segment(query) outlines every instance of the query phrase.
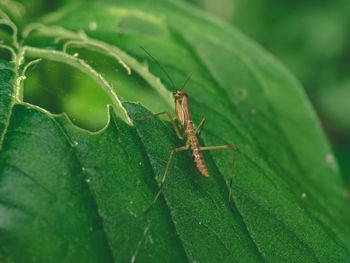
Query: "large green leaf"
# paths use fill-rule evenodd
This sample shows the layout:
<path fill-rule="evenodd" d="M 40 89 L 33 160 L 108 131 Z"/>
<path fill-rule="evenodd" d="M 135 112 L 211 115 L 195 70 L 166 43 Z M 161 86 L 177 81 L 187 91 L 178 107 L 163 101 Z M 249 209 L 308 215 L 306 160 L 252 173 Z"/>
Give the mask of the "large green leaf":
<path fill-rule="evenodd" d="M 285 68 L 254 43 L 232 28 L 186 5 L 171 1 L 143 1 L 139 0 L 106 4 L 90 2 L 67 6 L 27 26 L 20 32 L 23 41 L 19 42 L 13 37 L 6 38 L 2 49 L 13 51 L 12 61 L 0 63 L 0 119 L 1 123 L 0 188 L 0 260 L 7 262 L 258 262 L 347 262 L 350 257 L 350 209 L 344 198 L 344 188 L 335 160 L 315 115 L 301 87 Z M 212 177 L 206 179 L 200 176 L 193 165 L 189 151 L 176 153 L 170 167 L 162 196 L 148 215 L 142 213 L 151 203 L 158 190 L 171 149 L 182 146 L 186 143 L 178 140 L 167 119 L 157 118 L 134 122 L 129 116 L 139 117 L 166 110 L 173 112 L 172 83 L 139 46 L 143 47 L 158 59 L 176 84 L 181 85 L 190 73 L 193 77 L 185 89 L 188 93 L 193 120 L 197 125 L 204 115 L 207 119 L 200 140 L 201 145 L 235 144 L 238 148 L 233 187 L 233 213 L 229 208 L 228 199 L 231 153 L 228 149 L 203 152 Z M 98 119 L 93 126 L 93 111 L 109 102 L 107 124 L 103 129 Z M 17 33 L 8 15 L 2 14 L 5 32 Z M 84 101 L 84 93 L 93 94 Z"/>

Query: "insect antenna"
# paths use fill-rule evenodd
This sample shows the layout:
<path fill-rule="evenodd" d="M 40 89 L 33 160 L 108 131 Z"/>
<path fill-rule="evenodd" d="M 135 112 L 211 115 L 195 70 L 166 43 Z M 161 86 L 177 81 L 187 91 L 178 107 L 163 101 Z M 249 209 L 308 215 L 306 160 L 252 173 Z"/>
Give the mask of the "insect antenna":
<path fill-rule="evenodd" d="M 173 89 L 176 90 L 176 87 L 173 81 L 170 76 L 160 63 L 159 63 L 157 59 L 150 54 L 146 49 L 141 46 L 139 47 L 154 61 L 165 74 L 169 80 L 171 84 Z"/>
<path fill-rule="evenodd" d="M 191 78 L 192 76 L 192 74 L 190 74 L 185 81 L 180 90 L 180 91 L 183 90 Z"/>

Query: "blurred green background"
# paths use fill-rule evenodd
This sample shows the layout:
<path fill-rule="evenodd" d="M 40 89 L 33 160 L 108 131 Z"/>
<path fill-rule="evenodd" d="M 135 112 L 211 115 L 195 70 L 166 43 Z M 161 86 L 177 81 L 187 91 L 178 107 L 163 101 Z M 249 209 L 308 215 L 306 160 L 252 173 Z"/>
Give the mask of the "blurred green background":
<path fill-rule="evenodd" d="M 307 1 L 293 0 L 215 0 L 183 0 L 233 25 L 261 45 L 286 65 L 297 77 L 304 86 L 309 97 L 316 110 L 336 154 L 346 183 L 350 189 L 350 67 L 350 0 L 325 0 L 321 1 L 311 0 Z M 26 18 L 33 19 L 56 9 L 65 4 L 83 0 L 70 1 L 66 0 L 21 0 L 26 9 Z M 82 96 L 78 89 L 73 91 L 66 89 L 65 93 L 71 96 Z M 35 91 L 27 89 L 28 100 L 35 101 Z M 100 104 L 104 105 L 108 99 L 101 95 Z M 85 102 L 86 107 L 91 107 L 91 97 Z M 91 89 L 91 96 L 98 87 Z M 35 79 L 35 72 L 33 72 L 33 82 Z M 57 107 L 57 112 L 63 110 Z M 299 145 L 301 152 L 303 146 Z M 76 101 L 73 97 L 70 101 Z M 81 108 L 82 113 L 85 108 Z M 104 112 L 102 107 L 101 114 Z"/>

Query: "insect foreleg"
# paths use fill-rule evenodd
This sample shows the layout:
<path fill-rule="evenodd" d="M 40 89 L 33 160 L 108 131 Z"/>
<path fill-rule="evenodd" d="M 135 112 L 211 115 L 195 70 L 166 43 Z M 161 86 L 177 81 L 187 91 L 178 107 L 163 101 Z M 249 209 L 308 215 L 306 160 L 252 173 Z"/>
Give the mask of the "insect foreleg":
<path fill-rule="evenodd" d="M 221 149 L 225 149 L 230 148 L 233 150 L 232 165 L 231 173 L 230 177 L 229 190 L 229 194 L 228 199 L 230 207 L 231 207 L 232 193 L 232 184 L 234 173 L 234 166 L 236 158 L 237 149 L 236 146 L 232 145 L 223 145 L 221 146 L 212 146 L 200 147 L 200 150 L 206 150 Z"/>
<path fill-rule="evenodd" d="M 131 119 L 136 120 L 145 120 L 150 118 L 155 117 L 162 114 L 167 114 L 176 133 L 179 139 L 183 140 L 185 138 L 184 134 L 181 134 L 180 131 L 177 126 L 174 120 L 169 112 L 161 112 L 159 113 L 158 113 L 143 117 L 139 118 L 134 118 L 130 116 Z"/>
<path fill-rule="evenodd" d="M 195 131 L 196 135 L 197 133 L 199 137 L 200 136 L 203 126 L 206 120 L 206 119 L 204 116 L 203 118 L 198 126 Z"/>
<path fill-rule="evenodd" d="M 166 167 L 163 177 L 162 177 L 160 186 L 159 190 L 154 199 L 152 203 L 149 208 L 145 211 L 145 215 L 146 214 L 151 210 L 158 199 L 160 195 L 162 192 L 163 186 L 166 179 L 167 174 L 172 158 L 173 154 L 176 152 L 187 150 L 189 147 L 189 145 L 187 145 L 185 146 L 173 149 L 170 154 Z"/>

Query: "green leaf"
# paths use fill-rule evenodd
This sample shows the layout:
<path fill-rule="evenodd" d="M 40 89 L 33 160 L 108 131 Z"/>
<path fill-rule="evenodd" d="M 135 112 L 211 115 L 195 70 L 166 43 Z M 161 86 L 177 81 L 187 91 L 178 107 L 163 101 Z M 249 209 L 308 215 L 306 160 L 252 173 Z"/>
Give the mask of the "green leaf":
<path fill-rule="evenodd" d="M 14 93 L 13 85 L 14 83 L 14 79 L 15 75 L 12 66 L 6 61 L 0 61 L 0 88 L 1 86 L 0 93 L 1 97 L 0 102 L 0 134 L 1 138 L 2 136 L 5 131 L 5 129 L 8 124 Z"/>
<path fill-rule="evenodd" d="M 15 105 L 12 110 L 11 118 L 3 144 L 1 159 L 1 244 L 6 256 L 18 262 L 72 262 L 81 260 L 85 262 L 108 262 L 110 254 L 101 224 L 100 218 L 96 214 L 97 208 L 85 184 L 83 184 L 83 174 L 77 158 L 61 129 L 54 120 L 37 110 L 21 105 Z"/>
<path fill-rule="evenodd" d="M 311 106 L 298 82 L 285 68 L 254 43 L 232 28 L 184 4 L 173 1 L 143 1 L 139 0 L 106 4 L 90 2 L 67 6 L 29 25 L 21 31 L 23 42 L 4 43 L 14 54 L 11 62 L 0 63 L 0 119 L 3 126 L 0 153 L 0 259 L 9 262 L 279 262 L 346 262 L 350 255 L 349 205 L 344 201 L 344 187 L 332 153 Z M 171 150 L 184 145 L 185 141 L 178 140 L 168 120 L 160 117 L 134 121 L 128 116 L 139 117 L 166 110 L 173 112 L 172 81 L 180 87 L 190 73 L 193 77 L 184 90 L 188 93 L 193 122 L 197 125 L 204 115 L 207 120 L 199 140 L 205 146 L 235 144 L 238 148 L 233 187 L 233 212 L 229 209 L 228 198 L 232 152 L 228 149 L 203 152 L 211 177 L 207 179 L 199 176 L 188 152 L 176 152 L 170 166 L 162 195 L 149 214 L 144 214 L 158 190 Z M 67 101 L 67 95 L 75 94 L 76 102 L 99 109 L 106 106 L 91 99 L 82 103 L 85 84 L 91 94 L 96 94 L 96 101 L 109 102 L 107 125 L 96 132 L 90 132 L 99 126 L 81 121 L 93 117 L 88 108 L 75 112 Z M 173 80 L 167 78 L 162 70 L 138 47 L 143 47 L 159 60 Z M 54 92 L 49 101 L 58 106 L 48 109 L 45 92 Z M 36 93 L 27 92 L 35 87 L 38 79 L 43 87 Z M 59 88 L 51 89 L 49 83 L 62 82 L 62 94 Z M 31 93 L 42 97 L 40 106 Z M 72 74 L 77 81 L 66 81 L 68 74 Z M 59 70 L 53 74 L 49 72 L 51 67 Z"/>

